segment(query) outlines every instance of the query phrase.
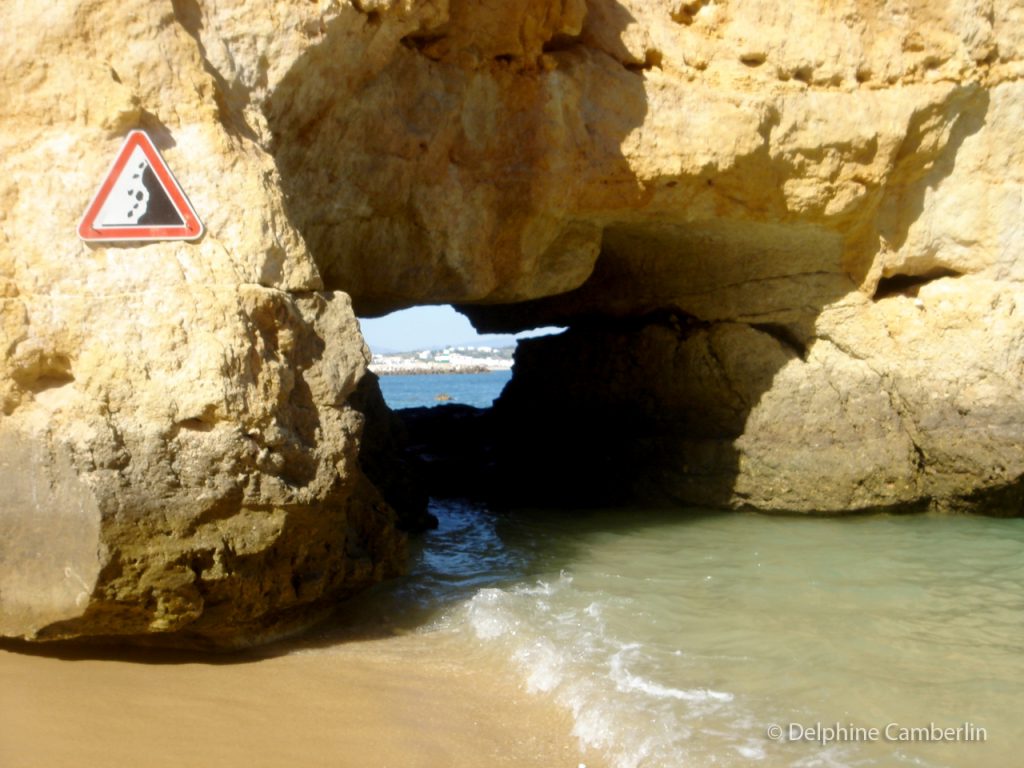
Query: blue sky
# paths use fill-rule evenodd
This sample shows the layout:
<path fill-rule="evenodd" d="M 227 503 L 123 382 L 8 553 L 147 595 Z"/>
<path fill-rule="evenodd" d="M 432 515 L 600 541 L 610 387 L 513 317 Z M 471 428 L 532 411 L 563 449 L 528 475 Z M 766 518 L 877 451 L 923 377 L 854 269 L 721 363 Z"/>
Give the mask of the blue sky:
<path fill-rule="evenodd" d="M 514 344 L 516 339 L 545 334 L 560 330 L 556 328 L 539 329 L 515 335 L 503 334 L 478 334 L 465 316 L 457 312 L 450 306 L 421 306 L 392 313 L 383 317 L 359 320 L 365 338 L 373 352 L 400 352 L 453 345 L 473 345 L 504 346 Z"/>

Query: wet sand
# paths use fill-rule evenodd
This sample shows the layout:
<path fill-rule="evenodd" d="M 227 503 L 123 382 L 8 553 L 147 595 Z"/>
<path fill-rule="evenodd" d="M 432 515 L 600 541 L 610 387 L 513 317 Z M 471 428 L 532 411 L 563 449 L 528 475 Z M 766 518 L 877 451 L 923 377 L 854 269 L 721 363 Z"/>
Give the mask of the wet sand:
<path fill-rule="evenodd" d="M 511 676 L 440 632 L 292 650 L 277 655 L 224 659 L 133 653 L 121 659 L 65 658 L 0 649 L 0 764 L 6 768 L 62 767 L 89 768 L 200 766 L 375 768 L 519 766 L 599 766 L 594 756 L 581 754 L 572 735 L 570 715 L 544 700 L 518 689 Z"/>

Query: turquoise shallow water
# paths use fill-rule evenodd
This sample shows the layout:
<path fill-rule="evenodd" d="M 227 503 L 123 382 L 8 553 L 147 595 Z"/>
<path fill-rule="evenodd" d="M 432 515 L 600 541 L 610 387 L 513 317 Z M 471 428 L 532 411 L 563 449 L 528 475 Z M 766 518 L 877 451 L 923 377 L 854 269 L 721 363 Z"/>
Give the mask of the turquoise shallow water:
<path fill-rule="evenodd" d="M 397 607 L 408 617 L 415 613 L 422 631 L 451 633 L 466 642 L 467 654 L 488 653 L 528 688 L 573 712 L 577 737 L 622 768 L 645 766 L 995 766 L 1014 765 L 1024 744 L 1024 732 L 1018 714 L 1024 683 L 1024 526 L 1017 521 L 927 516 L 808 519 L 653 510 L 521 511 L 496 515 L 468 503 L 435 504 L 442 526 L 425 538 L 410 580 L 393 588 Z M 883 738 L 828 741 L 804 732 L 817 725 L 869 729 L 967 726 L 962 738 L 985 731 L 986 741 L 909 742 Z M 766 735 L 773 724 L 796 740 L 777 742 Z"/>
<path fill-rule="evenodd" d="M 383 604 L 425 632 L 443 632 L 465 644 L 467 654 L 485 654 L 537 695 L 551 698 L 572 713 L 577 737 L 621 768 L 693 766 L 1005 766 L 1019 764 L 1024 738 L 1018 711 L 1024 697 L 1024 520 L 927 516 L 873 516 L 839 519 L 704 513 L 697 510 L 521 510 L 496 515 L 478 505 L 450 501 L 433 505 L 442 525 L 420 543 L 411 577 L 387 587 Z"/>

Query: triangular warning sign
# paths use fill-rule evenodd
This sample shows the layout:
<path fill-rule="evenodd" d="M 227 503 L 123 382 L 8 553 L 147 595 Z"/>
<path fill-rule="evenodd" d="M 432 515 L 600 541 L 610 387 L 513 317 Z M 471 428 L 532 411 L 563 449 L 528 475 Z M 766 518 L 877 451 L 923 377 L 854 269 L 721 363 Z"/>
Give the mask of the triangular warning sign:
<path fill-rule="evenodd" d="M 203 226 L 187 198 L 150 138 L 144 131 L 136 130 L 129 133 L 105 179 L 87 209 L 78 228 L 79 237 L 86 241 L 126 241 L 193 240 L 202 236 Z"/>

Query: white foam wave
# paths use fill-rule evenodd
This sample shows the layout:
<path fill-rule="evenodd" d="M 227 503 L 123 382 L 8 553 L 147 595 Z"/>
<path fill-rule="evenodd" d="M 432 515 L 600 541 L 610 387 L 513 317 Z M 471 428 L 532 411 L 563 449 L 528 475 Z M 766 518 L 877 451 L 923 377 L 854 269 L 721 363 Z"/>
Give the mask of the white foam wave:
<path fill-rule="evenodd" d="M 480 640 L 492 640 L 506 635 L 515 633 L 515 626 L 519 623 L 505 611 L 501 610 L 500 604 L 505 597 L 505 593 L 501 589 L 490 588 L 480 590 L 473 599 L 471 611 L 471 625 Z"/>
<path fill-rule="evenodd" d="M 657 768 L 686 765 L 687 739 L 692 735 L 691 721 L 734 701 L 731 693 L 700 687 L 676 687 L 638 674 L 629 667 L 651 661 L 643 644 L 614 636 L 603 617 L 609 600 L 605 595 L 585 593 L 573 584 L 572 576 L 564 573 L 556 580 L 507 589 L 481 589 L 463 608 L 462 622 L 471 629 L 477 640 L 500 650 L 521 671 L 527 691 L 550 696 L 573 714 L 574 733 L 583 747 L 602 751 L 616 768 Z"/>
<path fill-rule="evenodd" d="M 701 702 L 712 701 L 729 702 L 733 700 L 733 694 L 705 689 L 694 689 L 686 690 L 669 687 L 633 674 L 626 668 L 625 655 L 640 648 L 639 644 L 633 643 L 623 646 L 621 650 L 612 656 L 610 664 L 610 675 L 620 692 L 640 692 L 656 698 L 665 698 L 691 702 Z"/>

